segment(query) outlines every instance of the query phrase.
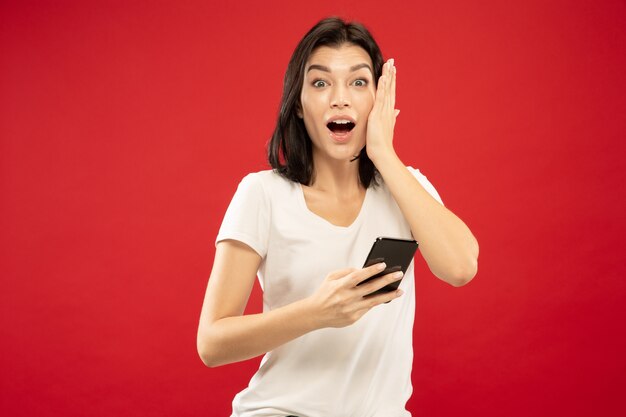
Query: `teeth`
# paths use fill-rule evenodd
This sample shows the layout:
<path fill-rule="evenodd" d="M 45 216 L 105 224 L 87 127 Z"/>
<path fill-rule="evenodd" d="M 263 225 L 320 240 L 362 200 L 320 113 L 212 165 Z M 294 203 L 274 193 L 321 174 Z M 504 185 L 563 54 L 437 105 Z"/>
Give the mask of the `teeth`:
<path fill-rule="evenodd" d="M 330 123 L 343 124 L 347 124 L 352 122 L 348 120 L 344 120 L 343 119 L 339 120 L 335 120 Z"/>

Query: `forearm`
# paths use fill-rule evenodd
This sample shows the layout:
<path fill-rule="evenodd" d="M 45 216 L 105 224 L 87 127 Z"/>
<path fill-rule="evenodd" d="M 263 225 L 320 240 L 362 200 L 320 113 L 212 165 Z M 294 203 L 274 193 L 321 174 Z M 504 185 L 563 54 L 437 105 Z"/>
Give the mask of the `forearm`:
<path fill-rule="evenodd" d="M 453 213 L 438 202 L 423 188 L 394 152 L 388 152 L 374 161 L 376 166 L 410 226 L 414 237 L 419 243 L 420 251 L 434 275 L 454 286 L 463 285 L 473 278 L 477 271 L 478 243 L 467 226 Z"/>
<path fill-rule="evenodd" d="M 212 367 L 249 359 L 265 353 L 317 328 L 317 324 L 313 319 L 314 315 L 310 312 L 308 301 L 304 299 L 268 312 L 263 313 L 222 318 L 205 327 L 198 335 L 198 349 L 203 362 L 208 366 Z"/>

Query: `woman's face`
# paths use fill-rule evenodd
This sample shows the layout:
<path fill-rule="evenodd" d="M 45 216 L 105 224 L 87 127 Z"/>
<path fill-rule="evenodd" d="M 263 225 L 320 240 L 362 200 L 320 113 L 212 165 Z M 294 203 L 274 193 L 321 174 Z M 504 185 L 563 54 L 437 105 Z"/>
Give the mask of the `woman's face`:
<path fill-rule="evenodd" d="M 337 48 L 323 46 L 314 50 L 306 64 L 298 114 L 302 118 L 313 145 L 314 154 L 326 156 L 338 160 L 352 160 L 365 145 L 368 117 L 374 103 L 376 89 L 374 83 L 372 62 L 367 52 L 361 47 L 350 44 L 344 44 Z"/>

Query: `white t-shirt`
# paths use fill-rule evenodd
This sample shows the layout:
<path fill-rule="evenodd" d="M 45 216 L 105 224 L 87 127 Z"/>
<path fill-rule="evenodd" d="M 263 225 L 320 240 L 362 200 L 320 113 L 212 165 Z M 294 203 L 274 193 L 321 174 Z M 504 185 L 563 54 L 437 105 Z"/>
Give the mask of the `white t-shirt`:
<path fill-rule="evenodd" d="M 267 353 L 248 387 L 234 397 L 232 417 L 280 416 L 294 415 L 302 417 L 382 417 L 411 416 L 404 407 L 412 392 L 411 377 L 412 359 L 412 331 L 415 307 L 413 262 L 399 285 L 405 294 L 392 302 L 375 307 L 354 324 L 343 328 L 325 328 L 308 333 Z M 235 239 L 248 245 L 263 258 L 257 274 L 263 291 L 263 310 L 268 311 L 307 297 L 315 292 L 330 271 L 348 267 L 361 268 L 376 237 L 412 238 L 410 227 L 383 181 L 377 186 L 368 188 L 358 218 L 348 227 L 335 226 L 307 209 L 301 185 L 268 170 L 247 175 L 241 182 L 228 208 L 216 240 Z M 421 185 L 437 200 L 441 200 L 436 190 L 419 170 L 408 167 Z"/>

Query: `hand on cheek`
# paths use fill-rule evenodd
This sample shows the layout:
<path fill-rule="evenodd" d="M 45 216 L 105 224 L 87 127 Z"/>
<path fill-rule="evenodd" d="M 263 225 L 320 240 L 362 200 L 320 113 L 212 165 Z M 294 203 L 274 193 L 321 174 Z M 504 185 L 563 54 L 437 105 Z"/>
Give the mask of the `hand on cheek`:
<path fill-rule="evenodd" d="M 383 71 L 378 83 L 374 104 L 368 118 L 368 122 L 366 138 L 367 153 L 370 159 L 376 164 L 376 158 L 383 156 L 386 153 L 394 153 L 393 144 L 393 136 L 396 119 L 399 112 L 395 107 L 396 71 L 393 59 L 389 59 L 383 66 Z"/>

